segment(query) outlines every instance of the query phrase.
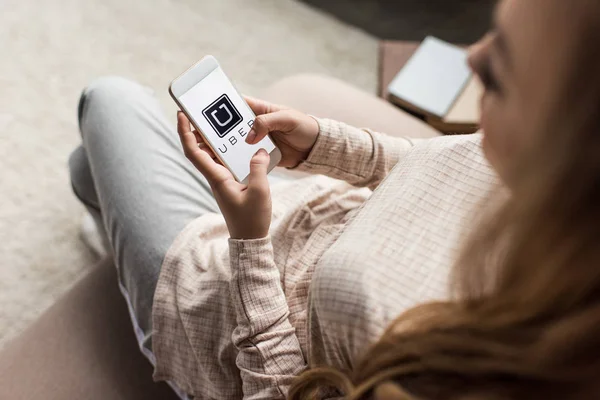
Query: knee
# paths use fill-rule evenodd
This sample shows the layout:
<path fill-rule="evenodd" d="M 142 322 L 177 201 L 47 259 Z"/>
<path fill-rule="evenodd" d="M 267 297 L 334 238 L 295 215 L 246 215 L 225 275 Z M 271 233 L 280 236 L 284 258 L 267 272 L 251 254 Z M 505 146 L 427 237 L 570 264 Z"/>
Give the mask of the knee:
<path fill-rule="evenodd" d="M 68 166 L 71 179 L 73 183 L 79 182 L 87 178 L 87 175 L 91 173 L 85 150 L 82 146 L 78 146 L 70 155 L 68 161 Z"/>
<path fill-rule="evenodd" d="M 81 146 L 79 146 L 69 155 L 68 165 L 72 189 L 77 198 L 86 205 L 95 209 L 99 209 L 99 206 L 89 163 L 85 149 Z"/>
<path fill-rule="evenodd" d="M 103 105 L 111 105 L 123 101 L 131 100 L 135 96 L 141 93 L 150 94 L 152 93 L 151 89 L 145 87 L 134 81 L 118 76 L 104 76 L 95 79 L 84 89 L 80 97 L 78 108 L 78 116 L 79 124 L 81 125 L 86 113 L 91 108 L 91 104 L 95 107 L 103 107 Z"/>

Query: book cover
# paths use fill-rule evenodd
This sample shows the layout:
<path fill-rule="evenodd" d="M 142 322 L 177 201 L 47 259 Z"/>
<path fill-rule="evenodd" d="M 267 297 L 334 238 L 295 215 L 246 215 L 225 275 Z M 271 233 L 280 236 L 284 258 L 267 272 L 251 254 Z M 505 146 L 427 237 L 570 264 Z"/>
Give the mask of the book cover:
<path fill-rule="evenodd" d="M 463 48 L 448 43 L 433 37 L 427 37 L 404 67 L 391 82 L 388 88 L 390 100 L 412 111 L 425 116 L 443 119 L 452 109 L 458 98 L 472 80 L 472 74 L 467 62 L 467 51 Z M 464 115 L 466 108 L 462 107 L 458 113 Z"/>

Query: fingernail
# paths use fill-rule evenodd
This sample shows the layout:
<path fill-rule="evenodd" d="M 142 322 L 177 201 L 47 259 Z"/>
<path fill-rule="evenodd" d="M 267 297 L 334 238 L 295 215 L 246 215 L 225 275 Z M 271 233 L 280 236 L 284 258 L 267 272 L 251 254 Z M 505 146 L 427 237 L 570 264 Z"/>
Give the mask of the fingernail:
<path fill-rule="evenodd" d="M 252 143 L 254 140 L 256 136 L 256 132 L 252 129 L 251 129 L 248 134 L 248 137 L 246 139 L 246 143 Z"/>
<path fill-rule="evenodd" d="M 263 148 L 259 149 L 256 153 L 256 155 L 263 156 L 268 155 L 267 151 Z"/>

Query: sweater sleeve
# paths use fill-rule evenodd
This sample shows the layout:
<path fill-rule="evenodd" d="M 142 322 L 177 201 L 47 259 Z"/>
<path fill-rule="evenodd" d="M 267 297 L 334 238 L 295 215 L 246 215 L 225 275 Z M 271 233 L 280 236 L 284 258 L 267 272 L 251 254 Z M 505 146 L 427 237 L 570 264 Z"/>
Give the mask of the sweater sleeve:
<path fill-rule="evenodd" d="M 231 295 L 236 314 L 237 327 L 233 331 L 232 340 L 239 352 L 236 359 L 236 364 L 240 371 L 243 386 L 244 400 L 254 400 L 263 399 L 267 400 L 284 399 L 292 379 L 306 369 L 306 363 L 294 328 L 288 320 L 289 310 L 281 284 L 279 271 L 274 263 L 272 241 L 268 238 L 249 240 L 229 239 L 230 260 L 232 272 L 231 287 Z"/>
<path fill-rule="evenodd" d="M 353 127 L 344 123 L 328 119 L 317 119 L 320 129 L 318 138 L 307 159 L 294 168 L 301 171 L 326 175 L 337 179 L 344 180 L 355 186 L 375 189 L 396 164 L 409 150 L 413 145 L 415 141 L 425 139 L 411 139 L 400 137 L 394 137 L 366 129 L 361 129 Z"/>

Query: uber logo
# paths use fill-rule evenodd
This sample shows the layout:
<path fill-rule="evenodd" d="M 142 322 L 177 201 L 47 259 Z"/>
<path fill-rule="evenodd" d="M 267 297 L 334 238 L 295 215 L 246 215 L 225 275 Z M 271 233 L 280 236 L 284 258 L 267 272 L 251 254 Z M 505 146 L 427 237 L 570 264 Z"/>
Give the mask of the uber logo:
<path fill-rule="evenodd" d="M 223 137 L 229 133 L 232 129 L 242 121 L 242 117 L 229 98 L 225 93 L 203 110 L 203 114 L 216 132 L 219 137 Z"/>

